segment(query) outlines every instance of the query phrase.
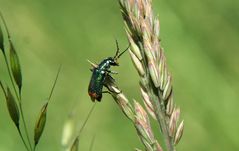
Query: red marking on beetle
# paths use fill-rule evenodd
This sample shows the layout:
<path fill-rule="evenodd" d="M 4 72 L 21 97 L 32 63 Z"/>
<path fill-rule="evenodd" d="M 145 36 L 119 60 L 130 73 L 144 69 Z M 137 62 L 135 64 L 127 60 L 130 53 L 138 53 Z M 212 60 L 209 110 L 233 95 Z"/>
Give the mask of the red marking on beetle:
<path fill-rule="evenodd" d="M 89 96 L 90 96 L 92 101 L 95 102 L 95 99 L 99 97 L 98 96 L 95 92 L 88 92 Z"/>

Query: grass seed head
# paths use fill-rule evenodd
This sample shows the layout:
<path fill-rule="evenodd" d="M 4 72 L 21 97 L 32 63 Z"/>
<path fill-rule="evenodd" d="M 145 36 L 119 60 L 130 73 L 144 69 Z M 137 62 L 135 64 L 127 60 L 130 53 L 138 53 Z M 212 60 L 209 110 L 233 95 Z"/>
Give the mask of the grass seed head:
<path fill-rule="evenodd" d="M 128 38 L 128 39 L 131 44 L 131 49 L 130 54 L 135 67 L 139 73 L 140 77 L 140 85 L 142 88 L 141 92 L 144 99 L 145 106 L 150 114 L 155 113 L 158 122 L 161 128 L 163 136 L 165 140 L 167 150 L 171 151 L 175 150 L 174 142 L 173 137 L 174 138 L 176 132 L 177 120 L 179 119 L 179 115 L 180 111 L 174 109 L 175 105 L 173 100 L 172 87 L 172 83 L 171 76 L 167 69 L 166 58 L 164 54 L 163 48 L 161 48 L 159 36 L 160 32 L 160 26 L 159 22 L 158 17 L 154 15 L 152 8 L 152 0 L 119 0 L 120 5 L 122 14 L 125 24 L 125 28 Z M 137 122 L 135 123 L 139 134 L 145 136 L 143 140 L 141 136 L 141 140 L 145 146 L 148 151 L 152 150 L 156 150 L 160 151 L 163 149 L 153 147 L 147 140 L 146 133 L 144 133 L 145 124 L 138 114 L 136 117 Z M 134 111 L 136 113 L 140 112 L 140 109 Z M 154 112 L 152 108 L 155 110 Z"/>

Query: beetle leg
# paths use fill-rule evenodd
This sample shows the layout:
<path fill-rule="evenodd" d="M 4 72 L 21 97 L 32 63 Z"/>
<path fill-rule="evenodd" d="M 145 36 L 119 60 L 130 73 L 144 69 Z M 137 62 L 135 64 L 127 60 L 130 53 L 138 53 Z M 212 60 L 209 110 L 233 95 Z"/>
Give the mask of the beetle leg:
<path fill-rule="evenodd" d="M 109 75 L 108 74 L 106 79 L 107 80 L 105 80 L 103 85 L 108 89 L 107 93 L 111 92 L 110 93 L 110 94 L 114 93 L 118 94 L 122 93 L 122 90 L 119 90 L 117 93 L 112 87 L 118 88 L 117 87 L 115 84 L 115 80 Z"/>
<path fill-rule="evenodd" d="M 106 93 L 111 94 L 111 92 L 109 91 L 102 91 L 102 93 Z"/>
<path fill-rule="evenodd" d="M 122 93 L 122 90 L 119 91 L 121 92 L 116 92 L 112 90 L 109 89 L 109 91 L 102 91 L 102 93 L 107 93 L 112 95 L 112 93 L 114 93 L 118 94 Z"/>
<path fill-rule="evenodd" d="M 115 83 L 115 79 L 109 74 L 107 74 L 104 81 L 103 85 L 108 89 L 108 92 L 120 94 L 122 92 L 120 89 L 120 92 L 115 92 L 113 88 L 112 87 L 112 86 L 117 88 L 117 87 Z"/>
<path fill-rule="evenodd" d="M 113 83 L 111 84 L 115 83 L 115 79 L 109 74 L 107 74 L 105 80 L 104 81 L 104 85 L 106 85 L 108 83 Z"/>
<path fill-rule="evenodd" d="M 118 94 L 122 93 L 122 90 L 121 90 L 118 92 L 114 91 L 110 89 L 109 90 L 110 94 L 114 93 Z"/>
<path fill-rule="evenodd" d="M 118 72 L 109 70 L 106 71 L 109 73 L 114 74 L 118 74 Z"/>

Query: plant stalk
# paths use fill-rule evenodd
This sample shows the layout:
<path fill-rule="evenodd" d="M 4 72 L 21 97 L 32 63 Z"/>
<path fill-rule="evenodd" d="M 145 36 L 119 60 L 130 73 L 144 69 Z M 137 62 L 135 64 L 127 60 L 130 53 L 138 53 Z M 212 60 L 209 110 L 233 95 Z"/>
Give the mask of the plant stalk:
<path fill-rule="evenodd" d="M 19 108 L 21 117 L 22 117 L 23 125 L 24 129 L 27 139 L 29 145 L 31 150 L 32 151 L 32 148 L 30 140 L 28 131 L 27 129 L 25 120 L 22 107 L 21 96 L 21 90 L 19 90 L 19 94 L 18 94 L 14 83 L 13 78 L 11 74 L 10 67 L 5 53 L 3 53 L 5 62 L 7 67 L 7 69 L 10 79 L 12 85 L 16 96 L 18 101 Z M 0 15 L 1 17 L 6 30 L 8 38 L 8 39 L 11 43 L 11 39 L 10 34 L 8 29 L 4 18 L 1 12 L 0 11 Z M 24 143 L 25 145 L 25 140 L 23 138 L 21 133 L 19 133 L 22 139 L 22 140 Z M 20 132 L 20 129 L 17 130 Z"/>

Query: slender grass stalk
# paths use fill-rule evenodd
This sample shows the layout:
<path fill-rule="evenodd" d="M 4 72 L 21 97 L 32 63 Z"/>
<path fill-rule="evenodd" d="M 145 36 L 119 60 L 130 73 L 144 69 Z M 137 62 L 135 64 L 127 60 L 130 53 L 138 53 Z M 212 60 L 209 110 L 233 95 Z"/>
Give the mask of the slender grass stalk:
<path fill-rule="evenodd" d="M 78 133 L 78 137 L 79 137 L 83 130 L 86 125 L 86 124 L 88 121 L 96 105 L 96 103 L 94 103 L 94 104 L 91 108 L 88 114 L 87 115 L 87 116 L 85 120 Z"/>
<path fill-rule="evenodd" d="M 24 145 L 27 150 L 27 151 L 31 151 L 30 150 L 25 141 L 25 139 L 24 139 L 22 134 L 20 128 L 17 128 L 19 134 L 23 143 L 24 143 Z"/>
<path fill-rule="evenodd" d="M 83 130 L 85 127 L 94 109 L 96 105 L 96 103 L 94 103 L 94 104 L 91 108 L 88 114 L 87 115 L 86 119 L 84 120 L 83 125 L 82 125 L 77 133 L 76 138 L 75 136 L 73 143 L 69 146 L 67 146 L 69 145 L 64 143 L 64 147 L 66 145 L 66 146 L 70 148 L 68 149 L 69 148 L 65 148 L 70 151 L 78 151 L 79 139 Z M 64 134 L 62 139 L 64 140 L 63 142 L 69 142 L 69 139 L 73 138 L 68 136 L 66 137 L 68 138 L 64 138 L 65 136 Z M 71 126 L 69 127 L 68 123 L 65 123 L 68 125 L 65 127 L 64 128 L 68 129 L 67 131 L 69 131 L 70 128 L 70 131 L 72 130 L 72 125 L 70 124 Z M 94 142 L 94 136 L 90 146 L 90 150 L 92 149 Z M 70 121 L 66 121 L 68 122 Z"/>
<path fill-rule="evenodd" d="M 21 93 L 20 95 L 19 106 L 20 114 L 22 118 L 24 130 L 26 134 L 27 140 L 29 144 L 31 150 L 33 150 L 30 139 L 28 130 L 26 124 L 25 117 L 23 111 L 21 97 Z"/>
<path fill-rule="evenodd" d="M 49 97 L 48 98 L 48 104 L 49 102 L 50 101 L 55 88 L 57 81 L 58 80 L 61 69 L 62 65 L 60 65 L 58 69 L 57 74 L 52 87 L 50 93 Z"/>
<path fill-rule="evenodd" d="M 93 148 L 95 141 L 95 135 L 94 135 L 91 141 L 89 151 L 92 151 L 93 149 Z"/>
<path fill-rule="evenodd" d="M 21 93 L 21 89 L 19 89 L 19 93 L 18 94 L 13 80 L 13 79 L 10 69 L 10 68 L 7 58 L 5 51 L 3 51 L 4 58 L 7 68 L 8 73 L 10 78 L 11 83 L 15 93 L 16 98 L 17 97 L 20 112 L 21 118 L 22 116 L 23 125 L 26 137 L 27 137 L 27 141 L 30 147 L 30 150 L 32 151 L 32 147 L 31 142 L 29 136 L 28 129 L 27 131 L 26 123 L 22 107 Z M 7 27 L 6 22 L 0 10 L 0 15 L 2 20 L 7 33 L 8 40 L 11 46 L 12 43 L 9 31 Z M 18 127 L 19 136 L 20 135 L 25 147 L 26 147 L 27 150 L 29 150 L 27 146 L 26 145 L 24 138 L 23 139 L 21 131 Z"/>

